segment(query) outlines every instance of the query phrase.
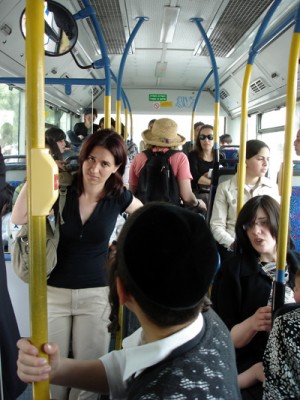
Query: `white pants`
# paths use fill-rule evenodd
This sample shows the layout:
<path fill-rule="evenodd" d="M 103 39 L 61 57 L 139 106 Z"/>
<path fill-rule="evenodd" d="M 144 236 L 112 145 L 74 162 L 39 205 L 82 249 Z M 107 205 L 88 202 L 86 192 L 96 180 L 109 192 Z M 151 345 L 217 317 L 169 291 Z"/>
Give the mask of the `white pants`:
<path fill-rule="evenodd" d="M 108 287 L 102 287 L 83 289 L 65 289 L 48 286 L 48 331 L 49 341 L 56 342 L 59 346 L 62 357 L 68 357 L 71 348 L 74 359 L 96 359 L 108 352 L 110 340 L 110 335 L 107 329 L 109 321 L 110 306 L 108 300 Z M 53 399 L 60 400 L 95 400 L 99 398 L 95 393 L 81 391 L 77 389 L 70 389 L 59 386 L 51 385 L 51 395 Z"/>

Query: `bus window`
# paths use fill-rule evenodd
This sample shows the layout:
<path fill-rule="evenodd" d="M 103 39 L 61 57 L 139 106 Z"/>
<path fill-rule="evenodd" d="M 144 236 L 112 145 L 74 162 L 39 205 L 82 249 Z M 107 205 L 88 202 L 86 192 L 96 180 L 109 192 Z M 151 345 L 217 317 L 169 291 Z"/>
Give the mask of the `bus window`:
<path fill-rule="evenodd" d="M 19 121 L 20 91 L 10 86 L 4 84 L 0 84 L 0 143 L 3 155 L 18 154 L 18 143 Z"/>

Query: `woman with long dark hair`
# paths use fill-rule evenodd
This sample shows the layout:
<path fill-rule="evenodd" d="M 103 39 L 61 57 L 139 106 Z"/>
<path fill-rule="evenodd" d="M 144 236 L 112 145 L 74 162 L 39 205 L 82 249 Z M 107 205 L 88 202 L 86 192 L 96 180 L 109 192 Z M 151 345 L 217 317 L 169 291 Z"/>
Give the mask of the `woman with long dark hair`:
<path fill-rule="evenodd" d="M 221 259 L 224 259 L 231 255 L 234 247 L 235 235 L 235 224 L 237 215 L 237 204 L 238 186 L 237 175 L 234 175 L 233 177 L 219 184 L 216 193 L 210 223 L 211 229 L 214 237 L 217 242 Z M 269 195 L 279 201 L 278 186 L 265 176 L 269 168 L 270 150 L 266 143 L 259 140 L 248 140 L 246 144 L 246 172 L 244 190 L 244 202 L 255 196 L 265 194 Z"/>
<path fill-rule="evenodd" d="M 124 188 L 122 178 L 127 160 L 126 148 L 122 137 L 110 129 L 105 129 L 92 135 L 83 143 L 79 158 L 79 170 L 72 185 L 68 188 L 65 206 L 62 214 L 64 222 L 60 227 L 60 239 L 57 254 L 58 259 L 57 264 L 48 281 L 48 306 L 49 340 L 58 342 L 63 356 L 68 356 L 72 337 L 72 351 L 74 358 L 83 359 L 91 359 L 105 354 L 108 350 L 110 338 L 107 328 L 109 321 L 108 285 L 107 281 L 106 262 L 110 237 L 113 231 L 118 215 L 125 211 L 130 214 L 143 205 L 130 192 Z M 27 222 L 26 196 L 26 184 L 18 197 L 13 213 L 12 220 L 19 225 Z M 55 387 L 51 389 L 53 398 L 61 399 L 78 398 L 80 390 L 72 390 L 69 398 L 67 388 Z M 97 399 L 97 394 L 90 394 L 88 399 Z"/>
<path fill-rule="evenodd" d="M 208 125 L 201 126 L 195 142 L 195 149 L 188 154 L 188 158 L 189 160 L 191 173 L 193 177 L 192 182 L 192 189 L 195 194 L 197 198 L 201 199 L 208 205 L 209 196 L 211 181 L 211 177 L 208 172 L 213 168 L 213 126 Z"/>
<path fill-rule="evenodd" d="M 268 195 L 254 197 L 244 204 L 238 216 L 235 228 L 236 238 L 236 254 L 222 264 L 214 283 L 212 291 L 212 299 L 214 308 L 231 332 L 231 336 L 236 349 L 237 365 L 240 376 L 240 383 L 244 399 L 262 399 L 262 387 L 255 377 L 258 367 L 262 369 L 261 362 L 272 323 L 272 309 L 271 311 L 273 283 L 275 279 L 277 254 L 277 243 L 279 219 L 279 203 Z M 293 243 L 289 241 L 286 260 L 287 264 L 285 275 L 286 286 L 285 293 L 285 303 L 293 302 L 294 276 L 300 264 L 300 255 L 293 250 Z"/>

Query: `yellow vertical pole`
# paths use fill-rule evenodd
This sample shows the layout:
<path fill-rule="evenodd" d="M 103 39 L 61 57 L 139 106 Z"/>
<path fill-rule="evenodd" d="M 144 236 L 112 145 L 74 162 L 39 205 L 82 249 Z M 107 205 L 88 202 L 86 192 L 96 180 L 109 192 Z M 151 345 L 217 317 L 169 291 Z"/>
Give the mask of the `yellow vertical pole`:
<path fill-rule="evenodd" d="M 190 141 L 193 142 L 194 142 L 194 125 L 195 113 L 193 110 L 192 115 L 191 124 L 190 137 Z"/>
<path fill-rule="evenodd" d="M 219 102 L 215 102 L 214 109 L 214 142 L 217 143 L 218 143 L 219 139 L 219 118 L 220 108 L 220 104 Z"/>
<path fill-rule="evenodd" d="M 40 0 L 26 0 L 26 108 L 26 137 L 27 167 L 28 190 L 27 197 L 29 230 L 30 244 L 34 242 L 34 246 L 30 245 L 30 283 L 29 287 L 30 293 L 31 333 L 31 341 L 40 351 L 40 355 L 42 355 L 42 345 L 48 340 L 47 323 L 47 305 L 46 282 L 46 235 L 45 216 L 38 216 L 32 217 L 32 204 L 31 197 L 32 189 L 31 172 L 30 168 L 31 162 L 31 148 L 44 148 L 45 145 L 44 140 L 45 119 L 44 114 L 44 2 Z M 49 381 L 45 381 L 33 384 L 33 398 L 37 400 L 49 400 Z"/>
<path fill-rule="evenodd" d="M 124 138 L 125 142 L 127 141 L 128 137 L 128 110 L 125 106 L 124 110 L 125 120 L 125 125 Z"/>
<path fill-rule="evenodd" d="M 111 96 L 105 96 L 104 103 L 104 126 L 106 129 L 111 128 Z"/>
<path fill-rule="evenodd" d="M 116 132 L 121 133 L 121 100 L 117 100 L 116 103 Z"/>
<path fill-rule="evenodd" d="M 129 112 L 130 126 L 130 136 L 132 140 L 133 138 L 133 132 L 134 134 L 133 129 L 133 116 L 131 111 Z"/>
<path fill-rule="evenodd" d="M 281 197 L 280 210 L 279 228 L 277 254 L 277 268 L 278 272 L 284 274 L 286 261 L 287 243 L 289 224 L 290 201 L 292 182 L 292 172 L 293 164 L 292 160 L 293 144 L 293 131 L 295 115 L 297 94 L 298 61 L 300 50 L 300 33 L 295 32 L 292 39 L 290 55 L 288 63 L 287 95 L 286 100 L 286 111 L 285 138 L 282 177 L 283 180 Z"/>
<path fill-rule="evenodd" d="M 247 129 L 248 107 L 248 98 L 250 79 L 252 71 L 252 64 L 247 64 L 245 72 L 242 91 L 241 108 L 241 117 L 240 140 L 239 158 L 238 171 L 238 186 L 237 209 L 237 215 L 242 207 L 244 200 L 244 190 L 246 171 L 246 167 L 245 163 L 246 157 L 246 147 Z"/>

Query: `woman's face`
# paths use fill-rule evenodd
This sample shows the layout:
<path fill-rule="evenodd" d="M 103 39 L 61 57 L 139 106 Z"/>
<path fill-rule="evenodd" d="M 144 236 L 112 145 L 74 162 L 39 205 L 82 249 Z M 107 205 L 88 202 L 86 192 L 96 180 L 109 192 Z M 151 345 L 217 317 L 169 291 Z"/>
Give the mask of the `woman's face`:
<path fill-rule="evenodd" d="M 66 143 L 64 139 L 61 140 L 56 142 L 59 149 L 61 153 L 65 153 L 64 152 L 66 148 Z"/>
<path fill-rule="evenodd" d="M 88 157 L 83 163 L 83 175 L 84 183 L 95 185 L 104 185 L 108 178 L 114 173 L 118 170 L 119 166 L 116 166 L 114 157 L 110 151 L 101 146 L 95 146 Z"/>
<path fill-rule="evenodd" d="M 258 208 L 255 220 L 246 225 L 245 228 L 248 237 L 252 246 L 261 256 L 265 256 L 266 260 L 272 261 L 271 260 L 276 253 L 276 239 L 272 237 L 270 230 L 270 225 L 268 216 L 262 208 Z"/>
<path fill-rule="evenodd" d="M 209 128 L 203 128 L 200 133 L 198 137 L 198 139 L 203 150 L 206 151 L 212 150 L 213 144 L 213 130 Z"/>
<path fill-rule="evenodd" d="M 266 173 L 269 167 L 270 153 L 269 148 L 265 147 L 260 150 L 258 154 L 246 160 L 246 172 L 248 176 L 255 177 L 260 177 L 265 176 Z"/>

